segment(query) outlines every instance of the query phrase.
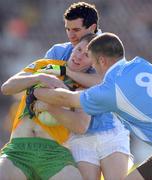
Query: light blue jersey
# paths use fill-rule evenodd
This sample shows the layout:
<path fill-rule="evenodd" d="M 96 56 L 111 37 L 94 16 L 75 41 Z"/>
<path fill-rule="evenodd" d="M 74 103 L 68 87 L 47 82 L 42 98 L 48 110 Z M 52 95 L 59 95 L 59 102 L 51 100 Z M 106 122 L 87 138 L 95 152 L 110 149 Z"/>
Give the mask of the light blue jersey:
<path fill-rule="evenodd" d="M 116 121 L 114 117 L 111 113 L 107 113 L 103 114 L 102 113 L 94 117 L 92 116 L 91 122 L 87 132 L 90 133 L 105 131 L 115 128 L 115 124 L 114 122 Z M 72 52 L 73 47 L 71 43 L 70 42 L 66 42 L 68 43 L 58 44 L 54 45 L 53 47 L 49 49 L 45 56 L 45 58 L 52 59 L 59 59 L 67 61 L 69 58 Z M 90 74 L 92 73 L 95 73 L 95 70 L 91 67 L 85 72 Z M 101 121 L 100 122 L 100 123 L 97 122 Z"/>
<path fill-rule="evenodd" d="M 93 133 L 107 131 L 112 129 L 115 128 L 116 117 L 111 113 L 100 113 L 100 114 L 93 116 L 91 116 L 91 121 L 89 127 L 87 131 L 87 133 Z"/>
<path fill-rule="evenodd" d="M 106 74 L 104 79 L 102 83 L 87 90 L 81 93 L 80 100 L 82 108 L 83 106 L 84 111 L 91 115 L 96 116 L 102 113 L 108 112 L 112 112 L 119 117 L 119 118 L 129 130 L 135 134 L 140 138 L 145 141 L 152 143 L 152 64 L 140 57 L 136 57 L 131 61 L 127 61 L 123 59 L 118 62 L 111 67 Z"/>
<path fill-rule="evenodd" d="M 59 44 L 55 44 L 52 48 L 49 49 L 45 55 L 45 58 L 50 59 L 65 60 L 66 62 L 69 58 L 72 52 L 73 48 L 72 44 L 70 42 L 66 42 L 66 43 Z"/>

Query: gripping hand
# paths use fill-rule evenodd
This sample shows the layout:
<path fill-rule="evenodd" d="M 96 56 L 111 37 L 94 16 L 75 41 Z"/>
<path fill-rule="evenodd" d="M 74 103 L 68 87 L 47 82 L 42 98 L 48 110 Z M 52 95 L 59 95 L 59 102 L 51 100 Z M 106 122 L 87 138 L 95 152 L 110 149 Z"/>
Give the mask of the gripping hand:
<path fill-rule="evenodd" d="M 35 112 L 33 110 L 33 105 L 36 99 L 37 101 L 37 98 L 35 97 L 33 93 L 34 93 L 34 87 L 33 86 L 27 90 L 26 104 L 26 108 L 28 113 L 30 117 L 30 118 L 34 118 L 32 117 L 35 116 Z"/>

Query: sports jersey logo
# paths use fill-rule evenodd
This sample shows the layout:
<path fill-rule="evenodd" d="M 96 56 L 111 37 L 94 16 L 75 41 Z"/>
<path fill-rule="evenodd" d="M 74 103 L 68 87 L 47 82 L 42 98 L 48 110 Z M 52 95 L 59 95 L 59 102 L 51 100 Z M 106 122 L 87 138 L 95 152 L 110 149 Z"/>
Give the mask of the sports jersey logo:
<path fill-rule="evenodd" d="M 139 73 L 136 77 L 135 80 L 138 85 L 142 87 L 146 87 L 147 89 L 147 93 L 151 98 L 152 96 L 152 74 L 145 72 L 141 72 L 143 73 Z"/>

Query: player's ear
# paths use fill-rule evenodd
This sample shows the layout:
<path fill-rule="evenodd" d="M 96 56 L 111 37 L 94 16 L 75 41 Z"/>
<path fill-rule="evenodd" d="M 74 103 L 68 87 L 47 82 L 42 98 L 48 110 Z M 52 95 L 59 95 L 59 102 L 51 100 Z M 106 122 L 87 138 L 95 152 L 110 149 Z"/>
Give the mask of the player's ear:
<path fill-rule="evenodd" d="M 111 67 L 114 63 L 113 59 L 109 57 L 105 56 L 101 56 L 101 60 L 102 66 L 106 67 L 107 68 Z"/>
<path fill-rule="evenodd" d="M 97 25 L 96 24 L 92 24 L 89 28 L 90 32 L 93 33 L 95 32 Z"/>
<path fill-rule="evenodd" d="M 99 56 L 98 60 L 100 64 L 105 65 L 106 63 L 106 58 L 103 56 Z"/>

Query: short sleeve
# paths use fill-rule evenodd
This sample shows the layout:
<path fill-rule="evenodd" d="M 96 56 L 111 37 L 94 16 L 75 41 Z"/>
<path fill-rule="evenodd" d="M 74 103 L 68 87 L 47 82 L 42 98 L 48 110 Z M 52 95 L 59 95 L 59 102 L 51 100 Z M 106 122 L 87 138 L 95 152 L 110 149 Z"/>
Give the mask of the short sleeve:
<path fill-rule="evenodd" d="M 110 112 L 114 110 L 115 104 L 115 91 L 113 85 L 108 83 L 102 83 L 98 85 L 88 89 L 82 92 L 80 96 L 80 102 L 81 106 L 86 113 L 90 115 L 96 115 L 101 113 Z"/>

